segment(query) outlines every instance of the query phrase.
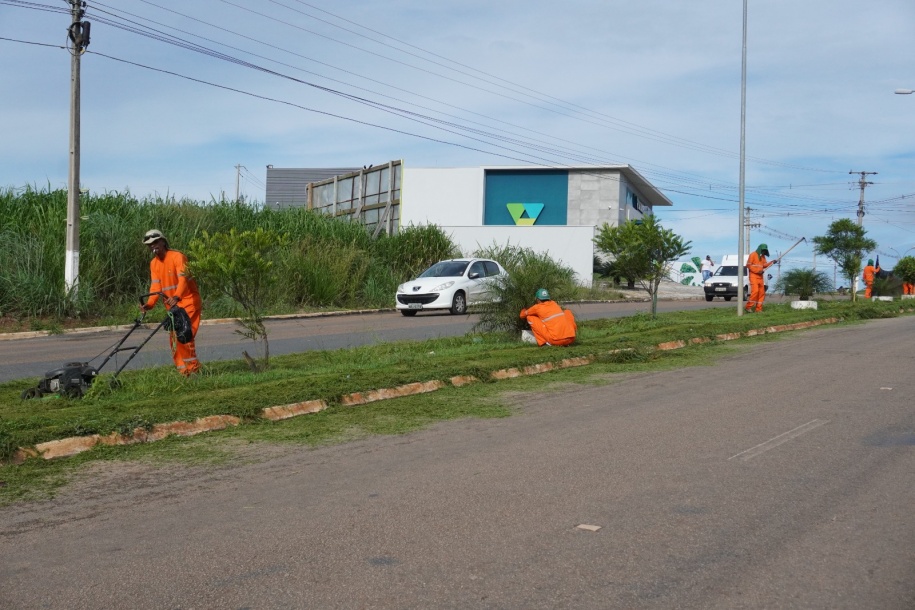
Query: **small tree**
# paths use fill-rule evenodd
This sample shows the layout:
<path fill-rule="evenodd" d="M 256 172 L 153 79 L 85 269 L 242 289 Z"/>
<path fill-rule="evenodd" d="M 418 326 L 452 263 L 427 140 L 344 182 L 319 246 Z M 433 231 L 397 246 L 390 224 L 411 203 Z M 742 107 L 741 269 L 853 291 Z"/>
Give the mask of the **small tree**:
<path fill-rule="evenodd" d="M 825 273 L 816 271 L 811 269 L 792 269 L 783 274 L 776 284 L 774 290 L 777 292 L 781 292 L 786 295 L 797 295 L 800 300 L 807 300 L 816 293 L 826 292 L 832 289 L 832 283 L 829 277 Z"/>
<path fill-rule="evenodd" d="M 908 284 L 915 284 L 915 257 L 909 256 L 905 256 L 898 261 L 893 271 L 893 275 Z"/>
<path fill-rule="evenodd" d="M 865 237 L 866 230 L 849 219 L 840 219 L 831 223 L 826 235 L 813 238 L 816 253 L 825 255 L 834 261 L 852 286 L 852 300 L 856 300 L 855 287 L 857 278 L 861 271 L 865 252 L 875 249 L 877 245 L 876 241 Z"/>
<path fill-rule="evenodd" d="M 269 365 L 269 352 L 268 333 L 264 323 L 265 312 L 273 297 L 271 290 L 279 280 L 274 268 L 281 252 L 289 247 L 289 236 L 258 228 L 253 231 L 238 232 L 233 228 L 227 233 L 204 234 L 190 243 L 188 268 L 200 283 L 227 296 L 236 302 L 243 312 L 237 323 L 242 327 L 235 332 L 253 341 L 261 340 L 263 348 L 263 362 L 261 367 L 246 351 L 241 352 L 252 371 L 265 370 Z"/>
<path fill-rule="evenodd" d="M 661 280 L 668 275 L 668 263 L 689 253 L 691 242 L 686 241 L 668 229 L 664 229 L 652 214 L 641 220 L 630 221 L 618 226 L 603 225 L 594 241 L 599 250 L 615 258 L 616 268 L 626 277 L 633 278 L 650 295 L 652 317 L 656 316 L 657 306 L 657 293 Z"/>

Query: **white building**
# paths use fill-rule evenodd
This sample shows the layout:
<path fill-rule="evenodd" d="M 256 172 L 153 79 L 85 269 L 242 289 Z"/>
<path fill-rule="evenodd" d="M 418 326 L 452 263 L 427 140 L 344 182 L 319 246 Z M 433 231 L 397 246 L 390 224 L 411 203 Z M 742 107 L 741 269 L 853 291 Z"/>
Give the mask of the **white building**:
<path fill-rule="evenodd" d="M 615 225 L 650 214 L 655 206 L 671 206 L 672 202 L 629 165 L 566 168 L 526 167 L 428 168 L 409 167 L 400 162 L 390 162 L 310 184 L 298 194 L 279 193 L 268 167 L 266 203 L 276 200 L 275 206 L 304 205 L 336 215 L 350 215 L 361 220 L 377 235 L 380 231 L 395 232 L 402 226 L 436 224 L 448 233 L 466 256 L 485 246 L 510 244 L 543 252 L 574 270 L 582 284 L 591 284 L 594 250 L 593 237 L 603 224 Z M 283 174 L 288 184 L 289 169 L 272 171 Z"/>

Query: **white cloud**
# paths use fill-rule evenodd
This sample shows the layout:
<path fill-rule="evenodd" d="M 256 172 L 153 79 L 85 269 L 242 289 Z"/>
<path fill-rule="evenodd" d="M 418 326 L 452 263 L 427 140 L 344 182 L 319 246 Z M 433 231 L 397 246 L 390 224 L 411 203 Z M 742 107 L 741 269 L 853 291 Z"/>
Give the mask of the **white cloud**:
<path fill-rule="evenodd" d="M 297 2 L 298 14 L 271 4 L 248 5 L 248 12 L 218 0 L 162 0 L 161 6 L 201 19 L 195 22 L 136 0 L 123 0 L 109 10 L 162 22 L 155 28 L 299 79 L 423 114 L 459 116 L 487 132 L 504 129 L 609 162 L 626 161 L 664 189 L 676 205 L 658 214 L 704 254 L 736 251 L 742 5 L 729 0 L 699 0 L 695 2 L 576 0 L 560 3 L 470 0 L 459 3 L 410 0 L 309 2 L 381 33 L 372 33 Z M 93 42 L 83 60 L 83 182 L 100 191 L 130 188 L 136 195 L 169 191 L 202 199 L 234 190 L 236 163 L 263 177 L 265 166 L 356 166 L 399 158 L 413 165 L 440 166 L 517 163 L 503 157 L 545 158 L 572 165 L 581 162 L 519 144 L 503 144 L 522 152 L 510 152 L 361 105 L 315 88 L 112 28 L 90 2 Z M 848 170 L 880 171 L 868 188 L 865 226 L 886 253 L 915 245 L 915 213 L 903 195 L 915 193 L 915 96 L 893 95 L 894 88 L 915 86 L 911 24 L 915 22 L 915 5 L 909 0 L 884 0 L 868 4 L 846 0 L 773 1 L 751 4 L 749 18 L 747 110 L 747 201 L 765 227 L 789 235 L 821 235 L 831 220 L 856 210 L 858 194 Z M 69 56 L 63 51 L 0 40 L 0 66 L 6 90 L 0 101 L 0 186 L 66 184 Z M 0 6 L 0 37 L 61 44 L 69 15 Z M 347 121 L 106 59 L 99 53 L 353 119 Z M 491 151 L 485 154 L 396 133 L 402 131 Z M 251 54 L 203 41 L 199 36 L 224 41 Z M 345 32 L 301 13 L 308 13 L 352 30 Z M 713 155 L 678 138 L 722 150 Z"/>

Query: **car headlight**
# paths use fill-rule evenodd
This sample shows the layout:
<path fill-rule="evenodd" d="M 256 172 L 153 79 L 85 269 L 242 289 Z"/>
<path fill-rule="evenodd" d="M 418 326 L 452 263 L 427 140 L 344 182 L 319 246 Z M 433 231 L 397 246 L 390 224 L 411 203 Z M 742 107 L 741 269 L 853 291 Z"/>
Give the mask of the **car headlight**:
<path fill-rule="evenodd" d="M 455 282 L 452 280 L 439 285 L 435 287 L 431 290 L 432 292 L 436 292 L 445 290 L 451 287 Z"/>
<path fill-rule="evenodd" d="M 405 292 L 404 284 L 399 284 L 396 290 L 397 293 L 399 293 Z"/>

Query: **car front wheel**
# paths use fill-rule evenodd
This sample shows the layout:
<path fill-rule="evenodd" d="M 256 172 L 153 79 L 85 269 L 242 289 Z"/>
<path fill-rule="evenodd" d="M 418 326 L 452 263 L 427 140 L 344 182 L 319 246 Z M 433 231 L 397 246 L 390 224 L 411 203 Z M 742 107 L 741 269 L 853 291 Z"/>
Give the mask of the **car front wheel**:
<path fill-rule="evenodd" d="M 705 300 L 709 302 L 713 301 L 714 296 L 709 294 L 706 294 L 705 296 Z"/>
<path fill-rule="evenodd" d="M 467 309 L 467 304 L 466 297 L 464 293 L 458 290 L 455 294 L 453 298 L 452 305 L 450 309 L 451 314 L 458 315 L 466 313 Z"/>
<path fill-rule="evenodd" d="M 414 316 L 418 313 L 417 310 L 400 310 L 400 313 L 404 316 L 411 317 L 409 316 Z"/>

